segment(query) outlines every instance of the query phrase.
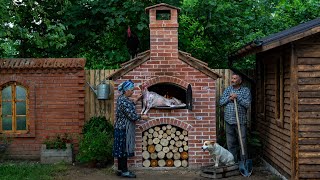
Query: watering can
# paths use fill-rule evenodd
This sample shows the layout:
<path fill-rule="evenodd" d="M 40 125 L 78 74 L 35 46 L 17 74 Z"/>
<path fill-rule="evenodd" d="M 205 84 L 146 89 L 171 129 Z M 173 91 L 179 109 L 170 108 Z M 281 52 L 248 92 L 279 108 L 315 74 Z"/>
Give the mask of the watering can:
<path fill-rule="evenodd" d="M 87 83 L 90 87 L 92 91 L 96 94 L 98 100 L 107 100 L 109 98 L 110 92 L 110 84 L 106 84 L 104 79 L 100 84 L 96 86 L 96 89 L 91 85 L 87 82 Z"/>

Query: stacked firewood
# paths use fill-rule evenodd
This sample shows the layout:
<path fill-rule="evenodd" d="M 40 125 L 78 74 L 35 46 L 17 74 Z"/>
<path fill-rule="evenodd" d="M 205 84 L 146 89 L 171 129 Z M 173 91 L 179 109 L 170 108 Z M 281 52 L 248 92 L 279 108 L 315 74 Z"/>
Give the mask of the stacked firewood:
<path fill-rule="evenodd" d="M 170 125 L 163 125 L 161 126 L 156 126 L 149 129 L 143 132 L 142 146 L 143 150 L 142 154 L 143 160 L 143 166 L 146 167 L 182 167 L 188 167 L 188 132 L 177 127 Z"/>

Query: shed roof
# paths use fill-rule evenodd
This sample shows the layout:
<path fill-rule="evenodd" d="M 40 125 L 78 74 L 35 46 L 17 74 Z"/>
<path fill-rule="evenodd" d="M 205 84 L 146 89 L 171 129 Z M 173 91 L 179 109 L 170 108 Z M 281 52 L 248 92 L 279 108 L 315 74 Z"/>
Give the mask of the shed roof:
<path fill-rule="evenodd" d="M 311 35 L 320 32 L 320 18 L 318 18 L 313 20 L 303 23 L 291 28 L 271 35 L 251 42 L 245 45 L 239 49 L 229 55 L 229 59 L 232 59 L 246 56 L 247 55 L 261 52 L 269 50 L 288 43 L 292 42 Z"/>
<path fill-rule="evenodd" d="M 141 53 L 139 53 L 137 57 L 129 61 L 122 64 L 120 65 L 123 66 L 105 79 L 116 80 L 118 79 L 143 63 L 149 60 L 150 60 L 150 50 Z M 222 76 L 221 75 L 215 72 L 215 71 L 208 67 L 208 64 L 191 56 L 191 54 L 181 51 L 179 51 L 179 53 L 178 58 L 187 64 L 200 71 L 201 72 L 214 79 L 220 78 Z"/>

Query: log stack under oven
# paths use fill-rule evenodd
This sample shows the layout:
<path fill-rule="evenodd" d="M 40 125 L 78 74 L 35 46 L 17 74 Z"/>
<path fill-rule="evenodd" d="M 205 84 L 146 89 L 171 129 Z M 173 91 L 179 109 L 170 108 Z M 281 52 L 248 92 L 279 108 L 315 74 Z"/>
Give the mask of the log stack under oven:
<path fill-rule="evenodd" d="M 142 147 L 143 167 L 188 167 L 188 131 L 182 129 L 168 124 L 169 125 L 164 125 L 152 127 L 142 133 Z"/>

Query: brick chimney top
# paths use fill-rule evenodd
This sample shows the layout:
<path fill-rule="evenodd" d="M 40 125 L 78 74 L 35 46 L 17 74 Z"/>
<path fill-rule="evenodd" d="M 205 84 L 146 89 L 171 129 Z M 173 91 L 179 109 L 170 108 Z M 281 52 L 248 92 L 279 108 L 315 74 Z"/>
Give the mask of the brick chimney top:
<path fill-rule="evenodd" d="M 163 3 L 148 7 L 144 10 L 149 13 L 149 17 L 150 25 L 149 23 L 150 33 L 150 60 L 171 60 L 178 59 L 178 13 L 180 10 L 179 8 Z"/>
<path fill-rule="evenodd" d="M 181 9 L 167 4 L 165 3 L 161 3 L 156 5 L 155 5 L 147 7 L 148 8 L 145 8 L 146 13 L 149 13 L 149 10 L 154 8 L 161 7 L 166 7 L 172 9 L 177 9 L 179 13 L 180 10 Z"/>

